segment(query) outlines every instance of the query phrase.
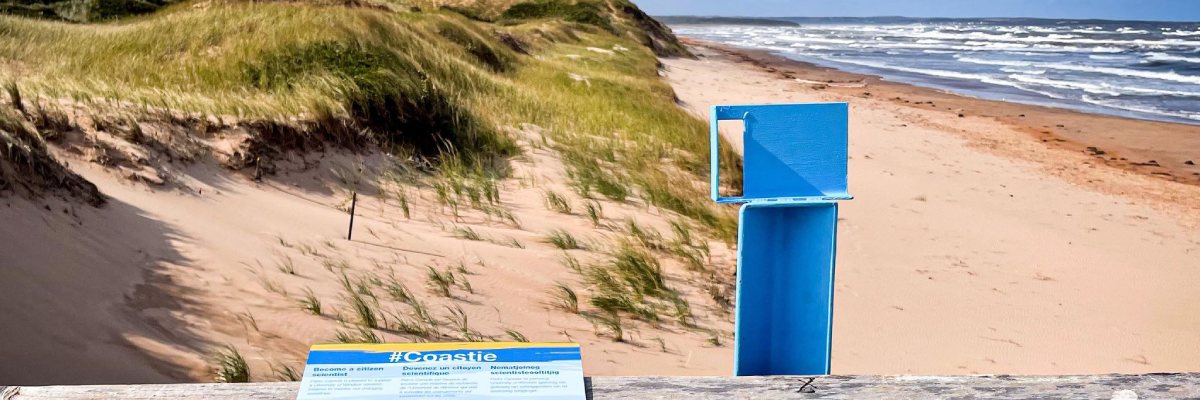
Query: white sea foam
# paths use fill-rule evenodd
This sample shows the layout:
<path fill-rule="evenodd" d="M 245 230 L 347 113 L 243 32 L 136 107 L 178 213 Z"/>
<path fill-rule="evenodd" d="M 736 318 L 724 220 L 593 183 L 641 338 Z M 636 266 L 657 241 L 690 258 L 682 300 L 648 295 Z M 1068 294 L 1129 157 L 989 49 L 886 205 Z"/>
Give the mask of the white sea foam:
<path fill-rule="evenodd" d="M 1200 58 L 1182 56 L 1164 53 L 1153 52 L 1148 54 L 1147 52 L 1145 60 L 1150 61 L 1182 62 L 1200 64 Z"/>
<path fill-rule="evenodd" d="M 1187 65 L 1200 62 L 1200 29 L 1177 30 L 1171 26 L 1149 28 L 1102 25 L 997 25 L 965 22 L 960 23 L 856 24 L 807 24 L 797 27 L 681 27 L 676 32 L 747 46 L 777 51 L 791 56 L 870 68 L 882 75 L 966 91 L 1012 99 L 1013 93 L 1024 92 L 1036 99 L 1060 99 L 1051 104 L 1070 104 L 1087 109 L 1110 108 L 1117 112 L 1200 119 L 1200 75 Z M 955 81 L 984 83 L 1012 89 L 983 89 L 977 84 L 956 84 Z M 952 55 L 958 64 L 941 55 Z"/>
<path fill-rule="evenodd" d="M 1070 30 L 1070 32 L 1077 33 L 1094 35 L 1097 34 L 1111 35 L 1116 34 L 1121 34 L 1120 32 L 1106 31 L 1099 27 L 1095 27 L 1091 28 L 1083 29 L 1078 29 Z"/>
<path fill-rule="evenodd" d="M 1027 69 L 1025 68 L 1011 67 L 1006 66 L 999 69 L 1004 72 L 1025 74 L 1034 75 L 1043 75 L 1048 71 L 1044 69 Z"/>
<path fill-rule="evenodd" d="M 975 64 L 1005 66 L 1048 68 L 1049 69 L 1092 73 L 1159 80 L 1195 84 L 1200 85 L 1200 76 L 1183 75 L 1172 71 L 1150 71 L 1098 66 L 1068 64 L 1060 63 L 1038 63 L 1026 61 L 981 59 L 972 57 L 957 57 L 958 61 Z"/>
<path fill-rule="evenodd" d="M 1161 34 L 1171 36 L 1200 36 L 1200 31 L 1166 31 Z"/>
<path fill-rule="evenodd" d="M 1180 111 L 1169 111 L 1147 106 L 1137 105 L 1132 105 L 1126 102 L 1110 99 L 1101 99 L 1086 95 L 1082 95 L 1081 100 L 1087 103 L 1105 107 L 1128 111 L 1165 116 L 1195 120 L 1200 121 L 1200 113 L 1196 113 Z"/>
<path fill-rule="evenodd" d="M 956 57 L 958 61 L 967 63 L 987 65 L 1005 66 L 1014 67 L 1032 67 L 1038 64 L 1030 61 L 1010 60 L 1000 60 L 982 59 L 971 57 L 964 57 Z"/>
<path fill-rule="evenodd" d="M 1172 71 L 1151 71 L 1127 69 L 1110 67 L 1103 67 L 1083 65 L 1063 64 L 1041 64 L 1038 66 L 1052 69 L 1113 75 L 1167 81 L 1200 85 L 1200 76 L 1182 75 Z"/>
<path fill-rule="evenodd" d="M 1069 35 L 1053 34 L 1045 36 L 1016 36 L 1009 33 L 998 35 L 979 32 L 959 33 L 949 33 L 941 31 L 924 31 L 915 33 L 893 32 L 889 33 L 894 36 L 917 38 L 965 41 L 969 40 L 976 41 L 1026 43 L 1057 43 L 1095 45 L 1138 46 L 1189 46 L 1193 47 L 1200 46 L 1200 41 L 1177 39 L 1152 40 L 1148 39 L 1108 39 L 1080 38 Z"/>
<path fill-rule="evenodd" d="M 1008 77 L 1017 81 L 1063 89 L 1075 89 L 1082 90 L 1089 93 L 1109 95 L 1110 96 L 1118 96 L 1123 93 L 1114 89 L 1105 84 L 1097 84 L 1045 78 L 1037 76 L 1017 74 L 1013 74 Z"/>
<path fill-rule="evenodd" d="M 908 67 L 868 61 L 858 60 L 835 59 L 824 56 L 817 56 L 828 61 L 863 66 L 872 68 L 905 72 L 916 74 L 946 78 L 977 81 L 997 85 L 1015 87 L 1020 87 L 1014 82 L 988 75 L 944 70 L 918 68 Z"/>
<path fill-rule="evenodd" d="M 858 42 L 852 39 L 845 39 L 821 37 L 816 37 L 793 35 L 781 35 L 777 37 L 780 40 L 792 42 L 811 43 L 850 44 Z"/>

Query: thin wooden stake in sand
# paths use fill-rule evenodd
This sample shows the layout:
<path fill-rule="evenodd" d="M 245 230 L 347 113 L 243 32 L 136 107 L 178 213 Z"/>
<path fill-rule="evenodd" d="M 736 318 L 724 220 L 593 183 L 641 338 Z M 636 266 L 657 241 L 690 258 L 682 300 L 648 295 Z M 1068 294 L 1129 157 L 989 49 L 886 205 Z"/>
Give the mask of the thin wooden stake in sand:
<path fill-rule="evenodd" d="M 357 199 L 357 193 L 353 191 L 352 196 L 352 201 L 351 206 L 349 210 L 350 217 L 347 238 L 348 241 L 352 241 L 352 237 L 354 221 L 355 211 Z"/>

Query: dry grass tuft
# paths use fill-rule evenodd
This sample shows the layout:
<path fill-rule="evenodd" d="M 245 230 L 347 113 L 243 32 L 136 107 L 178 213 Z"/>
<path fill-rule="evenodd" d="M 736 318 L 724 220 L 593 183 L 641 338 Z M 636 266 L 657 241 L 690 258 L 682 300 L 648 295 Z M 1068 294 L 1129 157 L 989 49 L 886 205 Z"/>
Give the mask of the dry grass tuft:
<path fill-rule="evenodd" d="M 250 381 L 250 374 L 249 367 L 245 359 L 236 348 L 230 345 L 222 349 L 216 356 L 216 366 L 214 370 L 216 382 L 223 383 L 246 383 Z"/>

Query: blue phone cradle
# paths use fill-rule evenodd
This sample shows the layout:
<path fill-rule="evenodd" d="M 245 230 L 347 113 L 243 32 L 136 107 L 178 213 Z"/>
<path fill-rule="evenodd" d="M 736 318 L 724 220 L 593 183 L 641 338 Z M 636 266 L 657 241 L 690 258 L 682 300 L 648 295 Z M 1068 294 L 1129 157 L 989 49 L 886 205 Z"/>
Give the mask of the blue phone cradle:
<path fill-rule="evenodd" d="M 714 106 L 711 113 L 710 130 L 712 199 L 719 203 L 741 203 L 738 246 L 734 373 L 738 376 L 783 375 L 829 375 L 838 201 L 852 198 L 847 192 L 848 105 L 844 103 L 806 104 Z M 744 124 L 743 197 L 722 197 L 719 192 L 718 124 L 719 120 L 742 120 Z"/>

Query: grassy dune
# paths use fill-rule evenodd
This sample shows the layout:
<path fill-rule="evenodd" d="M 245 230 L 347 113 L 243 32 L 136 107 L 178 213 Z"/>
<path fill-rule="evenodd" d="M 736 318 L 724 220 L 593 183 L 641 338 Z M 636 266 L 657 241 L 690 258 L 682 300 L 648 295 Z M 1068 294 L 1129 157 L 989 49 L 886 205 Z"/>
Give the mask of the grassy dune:
<path fill-rule="evenodd" d="M 28 195 L 46 191 L 53 191 L 79 198 L 93 205 L 102 205 L 104 201 L 96 186 L 69 170 L 59 163 L 49 154 L 45 140 L 34 127 L 30 126 L 16 110 L 0 108 L 0 152 L 0 194 L 7 192 L 15 192 Z"/>
<path fill-rule="evenodd" d="M 578 193 L 618 200 L 641 196 L 649 203 L 693 217 L 726 239 L 733 238 L 733 214 L 708 204 L 701 185 L 678 185 L 682 181 L 699 183 L 706 172 L 704 124 L 677 108 L 670 87 L 658 79 L 656 55 L 687 55 L 667 30 L 624 0 L 598 1 L 466 2 L 286 3 L 217 0 L 173 5 L 151 14 L 96 24 L 78 24 L 0 15 L 0 79 L 19 92 L 27 109 L 79 117 L 167 121 L 190 126 L 205 125 L 206 133 L 239 126 L 250 131 L 258 145 L 246 150 L 264 158 L 311 143 L 332 143 L 348 147 L 379 146 L 396 154 L 412 154 L 466 175 L 504 175 L 503 160 L 519 152 L 504 127 L 538 124 L 568 162 Z"/>
<path fill-rule="evenodd" d="M 728 276 L 736 211 L 707 200 L 707 125 L 679 107 L 671 87 L 661 79 L 659 57 L 690 56 L 672 34 L 626 0 L 321 0 L 289 1 L 193 0 L 167 3 L 156 10 L 84 23 L 41 17 L 0 15 L 0 189 L 0 196 L 27 196 L 32 202 L 1 199 L 9 212 L 35 227 L 33 237 L 106 244 L 60 251 L 10 244 L 18 269 L 47 277 L 45 286 L 18 285 L 29 293 L 52 293 L 88 276 L 83 271 L 127 271 L 125 260 L 151 253 L 166 256 L 142 269 L 171 277 L 148 285 L 182 304 L 177 314 L 208 322 L 203 327 L 140 313 L 127 324 L 88 318 L 91 301 L 66 307 L 89 325 L 130 337 L 146 331 L 150 340 L 113 350 L 121 354 L 147 352 L 173 366 L 164 373 L 139 366 L 103 372 L 81 365 L 78 372 L 94 381 L 216 378 L 227 383 L 255 379 L 295 379 L 291 364 L 307 342 L 575 339 L 600 349 L 626 345 L 646 360 L 619 367 L 643 372 L 696 358 L 697 371 L 713 371 L 728 324 Z M 39 314 L 36 321 L 6 337 L 39 338 L 65 318 Z M 352 198 L 358 198 L 354 241 L 338 240 Z M 64 209 L 62 230 L 44 227 L 42 211 Z M 132 289 L 117 281 L 93 293 L 96 300 Z M 600 355 L 591 366 L 615 373 L 617 366 Z M 50 383 L 46 374 L 29 370 L 27 379 Z M 136 314 L 142 305 L 125 300 L 120 308 Z M 50 196 L 100 207 L 74 207 Z M 733 162 L 723 176 L 740 176 Z M 156 326 L 168 326 L 170 335 L 158 336 Z M 81 334 L 72 343 L 100 340 Z"/>

